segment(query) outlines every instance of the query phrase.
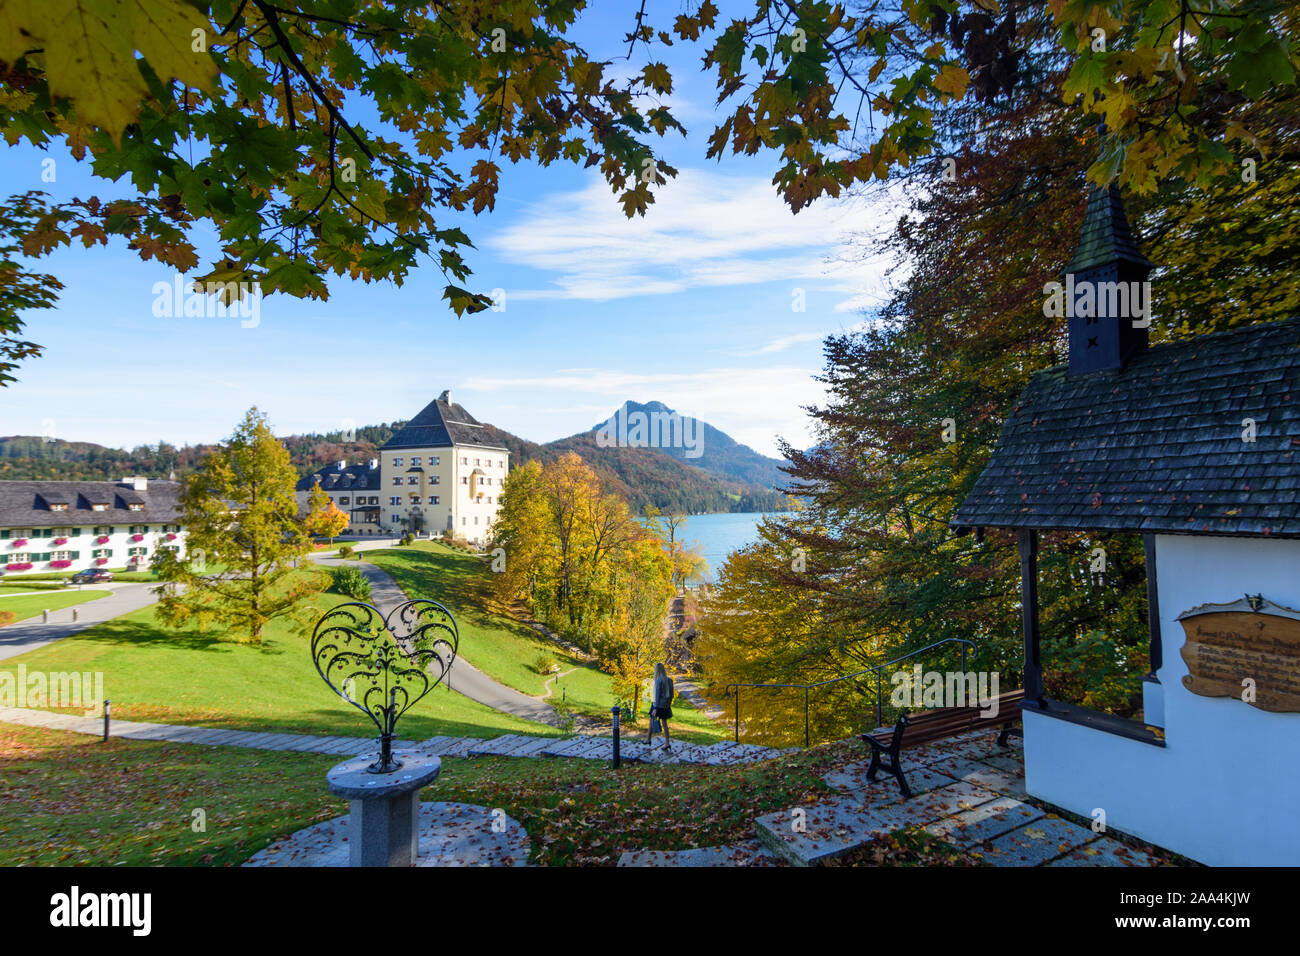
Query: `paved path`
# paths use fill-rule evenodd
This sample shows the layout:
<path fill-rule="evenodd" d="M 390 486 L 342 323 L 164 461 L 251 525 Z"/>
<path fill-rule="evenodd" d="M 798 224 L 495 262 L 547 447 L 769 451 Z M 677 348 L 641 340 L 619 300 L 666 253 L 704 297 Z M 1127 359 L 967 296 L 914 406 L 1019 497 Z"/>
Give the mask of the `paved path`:
<path fill-rule="evenodd" d="M 553 708 L 542 700 L 529 696 L 496 681 L 474 667 L 458 655 L 445 682 L 452 689 L 493 709 L 557 727 L 561 721 Z M 337 558 L 315 557 L 318 562 L 326 566 L 348 565 L 358 568 L 371 584 L 372 590 L 371 604 L 384 614 L 409 599 L 392 577 L 380 568 L 363 561 L 341 561 Z"/>
<path fill-rule="evenodd" d="M 151 590 L 156 585 L 145 583 L 122 583 L 110 588 L 104 584 L 87 590 L 112 590 L 108 597 L 77 605 L 78 621 L 72 622 L 72 606 L 51 612 L 51 622 L 44 625 L 38 617 L 0 628 L 0 661 L 46 645 L 96 625 L 155 603 L 157 599 Z"/>
<path fill-rule="evenodd" d="M 246 731 L 115 720 L 111 721 L 110 736 L 212 746 L 237 746 L 258 749 L 353 755 L 376 751 L 376 738 Z M 612 738 L 607 734 L 558 737 L 507 734 L 491 739 L 438 736 L 421 741 L 395 740 L 394 747 L 450 757 L 485 756 L 520 757 L 566 757 L 595 760 L 612 760 Z M 707 745 L 678 744 L 669 751 L 658 741 L 650 748 L 635 735 L 621 738 L 621 759 L 657 763 L 691 763 L 718 766 L 759 761 L 780 755 L 783 751 L 726 741 Z M 0 722 L 99 736 L 103 733 L 103 716 L 81 717 L 35 709 L 0 706 Z"/>
<path fill-rule="evenodd" d="M 896 780 L 885 771 L 868 781 L 869 760 L 856 760 L 828 773 L 822 778 L 838 795 L 822 801 L 765 814 L 755 821 L 755 839 L 731 845 L 678 851 L 626 851 L 619 860 L 619 866 L 769 866 L 780 862 L 804 867 L 824 863 L 903 828 L 916 827 L 995 866 L 1114 866 L 1147 867 L 1160 864 L 1155 856 L 1052 814 L 1025 801 L 1022 749 L 1002 749 L 993 742 L 997 733 L 976 732 L 906 751 L 908 782 L 915 796 L 904 800 Z"/>

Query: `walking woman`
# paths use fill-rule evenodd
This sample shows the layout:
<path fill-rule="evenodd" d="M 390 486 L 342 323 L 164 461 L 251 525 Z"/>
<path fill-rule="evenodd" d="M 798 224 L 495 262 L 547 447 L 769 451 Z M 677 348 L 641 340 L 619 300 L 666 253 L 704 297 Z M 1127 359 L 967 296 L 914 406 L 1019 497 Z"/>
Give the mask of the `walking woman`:
<path fill-rule="evenodd" d="M 672 716 L 671 703 L 674 696 L 674 684 L 667 674 L 664 664 L 658 662 L 655 666 L 650 714 L 651 718 L 647 741 L 648 745 L 653 745 L 653 737 L 657 723 L 662 726 L 665 743 L 664 749 L 671 751 L 671 739 L 667 722 Z"/>

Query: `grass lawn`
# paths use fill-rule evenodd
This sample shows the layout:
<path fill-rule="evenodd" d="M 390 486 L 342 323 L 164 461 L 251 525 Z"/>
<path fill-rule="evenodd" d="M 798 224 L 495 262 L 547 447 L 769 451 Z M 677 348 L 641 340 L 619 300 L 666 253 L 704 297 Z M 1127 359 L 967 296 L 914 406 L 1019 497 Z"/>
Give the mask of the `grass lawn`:
<path fill-rule="evenodd" d="M 281 835 L 347 812 L 347 803 L 328 794 L 323 774 L 341 759 L 335 756 L 112 739 L 106 744 L 91 736 L 0 722 L 0 865 L 237 865 Z M 608 763 L 573 759 L 445 758 L 437 782 L 420 793 L 423 800 L 447 800 L 503 809 L 526 828 L 531 842 L 531 862 L 542 865 L 614 865 L 623 851 L 642 849 L 676 850 L 753 839 L 756 816 L 838 796 L 821 779 L 826 772 L 864 758 L 861 742 L 849 739 L 759 763 L 727 767 L 626 764 L 616 772 Z M 978 855 L 946 844 L 920 830 L 907 829 L 876 840 L 835 861 L 837 865 L 982 866 Z M 1166 863 L 1187 864 L 1174 855 L 1113 832 L 1111 836 L 1154 853 Z M 206 811 L 206 832 L 195 833 L 191 827 L 195 808 Z"/>
<path fill-rule="evenodd" d="M 105 744 L 88 735 L 0 724 L 0 857 L 0 865 L 237 865 L 279 836 L 347 812 L 347 803 L 328 794 L 323 777 L 340 757 L 225 747 L 206 747 L 115 739 Z M 545 865 L 612 865 L 624 849 L 683 849 L 751 838 L 754 816 L 829 794 L 819 775 L 838 757 L 832 748 L 819 748 L 781 760 L 741 767 L 625 766 L 616 772 L 607 764 L 586 760 L 485 758 L 445 760 L 436 784 L 422 792 L 423 800 L 448 800 L 502 808 L 525 827 L 532 841 L 532 861 Z M 920 848 L 901 840 L 894 862 L 941 861 L 954 856 L 944 845 L 916 838 Z M 196 807 L 206 812 L 206 832 L 194 833 L 191 824 Z"/>
<path fill-rule="evenodd" d="M 201 634 L 195 627 L 172 629 L 158 622 L 151 606 L 96 626 L 0 664 L 0 668 L 14 673 L 20 662 L 31 671 L 103 671 L 106 696 L 114 701 L 113 714 L 123 719 L 246 729 L 366 736 L 376 733 L 371 721 L 332 692 L 316 673 L 309 650 L 310 626 L 280 618 L 267 626 L 262 645 L 242 644 L 217 628 Z M 556 729 L 496 711 L 439 686 L 402 717 L 397 730 L 404 738 L 422 738 L 440 734 L 485 737 L 511 732 L 557 735 Z M 306 601 L 311 620 L 348 598 L 326 591 Z M 301 573 L 325 574 L 315 568 Z"/>
<path fill-rule="evenodd" d="M 426 597 L 444 604 L 455 614 L 460 635 L 460 653 L 465 660 L 495 679 L 528 695 L 539 696 L 545 692 L 546 677 L 533 668 L 539 657 L 546 655 L 560 664 L 562 675 L 553 685 L 553 698 L 578 712 L 608 721 L 611 707 L 618 703 L 610 676 L 590 664 L 572 656 L 525 624 L 486 609 L 490 572 L 480 557 L 435 542 L 419 541 L 411 546 L 365 552 L 361 557 L 389 573 L 410 598 Z M 673 703 L 674 719 L 670 729 L 683 739 L 701 743 L 724 738 L 727 733 L 680 697 Z M 637 728 L 645 733 L 647 717 L 642 713 Z M 643 698 L 642 712 L 649 709 Z"/>
<path fill-rule="evenodd" d="M 106 597 L 112 592 L 104 590 L 50 591 L 49 593 L 6 596 L 4 591 L 0 591 L 0 612 L 11 611 L 17 615 L 11 623 L 39 616 L 46 609 L 54 611 Z"/>

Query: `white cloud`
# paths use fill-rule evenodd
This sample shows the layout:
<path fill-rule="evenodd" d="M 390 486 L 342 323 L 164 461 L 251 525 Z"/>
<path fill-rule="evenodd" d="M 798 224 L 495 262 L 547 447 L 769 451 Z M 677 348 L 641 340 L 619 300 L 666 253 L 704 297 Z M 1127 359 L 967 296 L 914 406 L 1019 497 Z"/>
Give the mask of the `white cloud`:
<path fill-rule="evenodd" d="M 755 349 L 736 352 L 740 356 L 753 356 L 773 353 L 782 351 L 794 345 L 810 341 L 820 340 L 825 337 L 825 333 L 819 332 L 807 332 L 782 337 L 774 339 L 765 345 Z"/>
<path fill-rule="evenodd" d="M 631 296 L 669 294 L 698 287 L 794 282 L 845 292 L 848 301 L 881 300 L 886 290 L 884 276 L 889 260 L 884 255 L 861 255 L 861 239 L 852 247 L 849 240 L 869 225 L 895 221 L 902 207 L 896 192 L 869 203 L 859 198 L 819 202 L 794 215 L 764 177 L 739 178 L 685 168 L 675 180 L 660 185 L 645 217 L 626 219 L 603 181 L 595 180 L 585 189 L 546 197 L 541 203 L 528 205 L 519 220 L 501 230 L 489 243 L 504 260 L 551 274 L 549 288 L 511 290 L 514 299 L 562 298 L 601 301 Z"/>

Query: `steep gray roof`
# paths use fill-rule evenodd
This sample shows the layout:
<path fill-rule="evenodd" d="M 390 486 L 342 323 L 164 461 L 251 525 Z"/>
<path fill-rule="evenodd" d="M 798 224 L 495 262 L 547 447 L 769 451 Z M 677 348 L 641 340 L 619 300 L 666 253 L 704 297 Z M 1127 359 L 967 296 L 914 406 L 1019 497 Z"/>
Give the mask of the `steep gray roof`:
<path fill-rule="evenodd" d="M 181 483 L 149 479 L 146 491 L 135 491 L 131 485 L 111 482 L 41 480 L 21 481 L 0 481 L 0 527 L 10 528 L 107 525 L 118 524 L 173 523 L 179 520 L 177 502 L 181 488 Z M 52 504 L 68 504 L 67 511 L 51 511 Z M 127 506 L 133 503 L 144 504 L 143 511 L 131 511 Z M 92 511 L 92 504 L 107 504 L 105 511 Z"/>
<path fill-rule="evenodd" d="M 975 526 L 1300 537 L 1300 318 L 1189 338 L 1139 352 L 1125 368 L 1070 376 L 1063 365 L 1036 373 L 1009 414 L 989 463 L 949 523 L 964 527 Z M 1255 442 L 1242 441 L 1244 419 L 1255 421 Z"/>
<path fill-rule="evenodd" d="M 422 410 L 382 447 L 387 450 L 406 448 L 439 447 L 449 447 L 453 445 L 473 445 L 494 450 L 507 451 L 505 447 L 485 440 L 483 433 L 484 427 L 460 405 L 440 396 Z"/>
<path fill-rule="evenodd" d="M 378 467 L 371 469 L 367 463 L 359 463 L 338 470 L 337 466 L 320 470 L 303 476 L 296 485 L 296 491 L 309 491 L 318 481 L 325 491 L 364 490 L 377 490 L 380 485 L 380 471 Z"/>
<path fill-rule="evenodd" d="M 1112 184 L 1106 189 L 1094 188 L 1090 191 L 1079 243 L 1073 258 L 1064 269 L 1064 273 L 1078 273 L 1102 264 L 1117 261 L 1127 261 L 1149 268 L 1153 265 L 1140 252 L 1129 225 L 1118 185 Z"/>

